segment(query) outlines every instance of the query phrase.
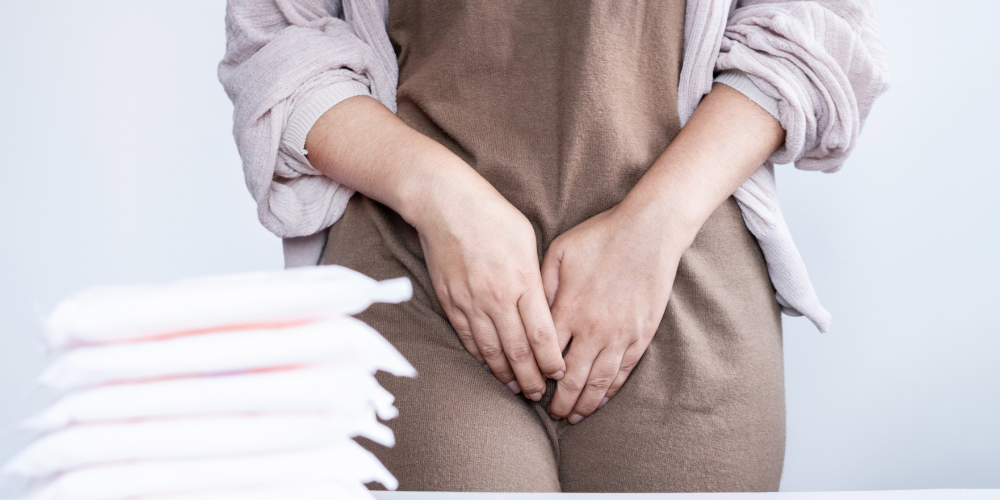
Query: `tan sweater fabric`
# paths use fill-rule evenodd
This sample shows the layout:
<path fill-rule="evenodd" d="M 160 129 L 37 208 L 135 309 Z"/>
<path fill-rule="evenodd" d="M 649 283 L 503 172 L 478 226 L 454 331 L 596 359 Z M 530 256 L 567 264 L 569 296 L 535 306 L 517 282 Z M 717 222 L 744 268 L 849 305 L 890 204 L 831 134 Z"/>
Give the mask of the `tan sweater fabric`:
<path fill-rule="evenodd" d="M 532 223 L 535 233 L 540 261 L 555 237 L 620 203 L 680 131 L 676 91 L 681 65 L 684 1 L 550 0 L 540 4 L 532 0 L 392 0 L 388 25 L 390 38 L 399 51 L 398 116 L 411 127 L 447 148 L 469 165 Z M 646 54 L 660 54 L 651 61 Z"/>
<path fill-rule="evenodd" d="M 545 410 L 556 388 L 553 380 L 539 403 L 511 392 L 469 355 L 438 302 L 417 231 L 390 208 L 357 193 L 330 232 L 322 263 L 344 266 L 377 278 L 406 276 L 413 284 L 413 298 L 408 303 L 369 308 L 358 317 L 384 335 L 420 372 L 415 379 L 379 375 L 379 380 L 396 398 L 400 417 L 387 422 L 397 439 L 393 449 L 361 440 L 399 480 L 399 490 L 450 491 L 662 492 L 677 491 L 775 491 L 780 484 L 785 442 L 780 311 L 758 243 L 748 230 L 735 200 L 729 197 L 706 222 L 680 260 L 667 307 L 650 344 L 620 392 L 594 414 L 574 425 L 552 419 Z M 534 229 L 540 257 L 555 236 L 620 202 L 680 130 L 676 92 L 681 68 L 685 0 L 391 0 L 387 29 L 398 56 L 397 114 L 402 121 L 460 156 L 527 217 Z"/>
<path fill-rule="evenodd" d="M 779 208 L 772 164 L 793 162 L 800 168 L 830 172 L 838 170 L 856 143 L 860 128 L 875 99 L 888 88 L 888 75 L 871 0 L 821 0 L 802 2 L 767 0 L 692 0 L 686 5 L 683 60 L 678 90 L 678 110 L 682 125 L 711 87 L 717 71 L 740 70 L 766 95 L 778 101 L 779 118 L 788 135 L 784 146 L 734 193 L 751 233 L 757 238 L 785 313 L 808 316 L 822 332 L 829 328 L 830 314 L 821 306 Z M 329 93 L 346 93 L 341 83 L 354 81 L 367 85 L 371 94 L 395 112 L 398 65 L 385 28 L 389 0 L 231 0 L 227 10 L 227 53 L 219 68 L 219 77 L 234 104 L 234 135 L 243 160 L 247 184 L 258 205 L 258 216 L 266 228 L 287 240 L 285 261 L 291 264 L 315 264 L 320 257 L 326 229 L 342 215 L 352 191 L 331 181 L 309 165 L 304 153 L 282 144 L 282 137 L 296 108 L 307 105 L 317 108 L 338 100 Z"/>

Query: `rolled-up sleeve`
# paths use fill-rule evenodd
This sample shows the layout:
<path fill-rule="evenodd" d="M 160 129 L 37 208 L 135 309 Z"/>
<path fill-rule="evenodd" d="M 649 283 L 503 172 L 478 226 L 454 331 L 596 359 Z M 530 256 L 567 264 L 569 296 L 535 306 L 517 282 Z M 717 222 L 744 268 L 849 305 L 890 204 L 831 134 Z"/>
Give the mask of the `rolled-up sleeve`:
<path fill-rule="evenodd" d="M 234 105 L 234 134 L 243 165 L 247 187 L 256 201 L 260 222 L 276 235 L 286 238 L 312 235 L 328 227 L 341 216 L 353 191 L 332 181 L 313 168 L 305 157 L 305 137 L 312 125 L 326 110 L 344 98 L 374 92 L 375 80 L 394 81 L 396 76 L 381 66 L 369 40 L 344 18 L 339 0 L 229 0 L 227 8 L 227 52 L 219 67 L 219 78 Z M 381 96 L 384 103 L 394 104 L 394 90 L 391 96 Z"/>
<path fill-rule="evenodd" d="M 786 132 L 786 142 L 769 158 L 772 163 L 794 163 L 800 169 L 830 172 L 838 170 L 855 145 L 861 128 L 876 98 L 888 89 L 889 75 L 878 30 L 874 6 L 870 0 L 826 0 L 804 1 L 741 0 L 730 16 L 715 67 L 716 73 L 735 82 L 744 75 L 764 94 L 777 101 L 778 118 Z"/>

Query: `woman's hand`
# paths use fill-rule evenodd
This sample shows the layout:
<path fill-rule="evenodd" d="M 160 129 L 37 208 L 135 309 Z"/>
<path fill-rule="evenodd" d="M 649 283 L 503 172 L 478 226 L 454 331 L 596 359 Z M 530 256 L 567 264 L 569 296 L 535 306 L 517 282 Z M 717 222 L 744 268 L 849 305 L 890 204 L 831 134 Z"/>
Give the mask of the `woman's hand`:
<path fill-rule="evenodd" d="M 429 192 L 419 197 L 425 200 L 413 216 L 437 297 L 465 348 L 481 364 L 487 365 L 495 376 L 515 393 L 522 392 L 533 401 L 539 401 L 545 391 L 545 376 L 556 379 L 562 378 L 565 366 L 542 286 L 534 231 L 529 221 L 487 182 L 476 175 L 437 176 L 426 188 Z"/>
<path fill-rule="evenodd" d="M 650 343 L 664 314 L 681 254 L 688 245 L 687 235 L 672 235 L 667 224 L 632 212 L 620 205 L 588 220 L 556 238 L 546 253 L 542 268 L 546 296 L 552 304 L 552 313 L 562 348 L 573 339 L 566 357 L 567 373 L 559 382 L 548 412 L 556 419 L 568 417 L 574 425 L 599 408 L 618 392 Z"/>
<path fill-rule="evenodd" d="M 650 342 L 665 311 L 679 259 L 708 218 L 784 141 L 785 133 L 776 119 L 735 89 L 716 83 L 682 130 L 619 205 L 580 224 L 554 240 L 542 263 L 542 276 L 562 348 L 573 339 L 566 357 L 567 373 L 559 382 L 548 412 L 555 418 L 569 417 L 570 423 L 578 423 L 617 394 Z"/>
<path fill-rule="evenodd" d="M 559 380 L 566 370 L 541 282 L 535 236 L 530 222 L 471 167 L 445 147 L 413 129 L 373 98 L 359 95 L 336 104 L 321 117 L 307 135 L 306 146 L 311 164 L 325 175 L 392 208 L 417 229 L 437 297 L 467 351 L 515 393 L 522 392 L 536 402 L 545 391 L 545 376 Z"/>

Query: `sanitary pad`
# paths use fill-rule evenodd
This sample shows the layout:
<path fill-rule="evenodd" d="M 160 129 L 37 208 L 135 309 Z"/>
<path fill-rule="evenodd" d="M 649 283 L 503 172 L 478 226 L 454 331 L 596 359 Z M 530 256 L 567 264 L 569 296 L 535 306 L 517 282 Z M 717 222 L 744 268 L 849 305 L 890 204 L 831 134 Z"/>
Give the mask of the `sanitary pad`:
<path fill-rule="evenodd" d="M 337 266 L 320 266 L 275 272 L 264 272 L 188 279 L 164 285 L 118 286 L 93 288 L 74 295 L 61 302 L 53 312 L 47 322 L 46 341 L 56 350 L 79 345 L 182 335 L 207 331 L 265 326 L 279 326 L 324 318 L 356 314 L 375 302 L 400 302 L 410 299 L 412 287 L 406 278 L 379 282 L 349 269 Z"/>
<path fill-rule="evenodd" d="M 386 446 L 394 445 L 393 432 L 373 418 L 353 418 L 322 414 L 271 414 L 163 419 L 74 426 L 46 436 L 34 443 L 4 468 L 3 472 L 28 477 L 45 477 L 87 466 L 144 460 L 201 458 L 234 455 L 268 453 L 279 451 L 327 447 L 344 441 L 347 436 L 363 436 Z"/>
<path fill-rule="evenodd" d="M 95 387 L 68 395 L 22 425 L 28 429 L 51 430 L 74 424 L 212 414 L 279 412 L 324 412 L 368 418 L 373 408 L 381 419 L 392 419 L 399 414 L 393 405 L 394 397 L 383 389 L 368 373 L 350 369 L 330 367 L 286 370 L 200 378 L 185 378 L 133 384 L 113 384 Z"/>
<path fill-rule="evenodd" d="M 81 468 L 58 476 L 42 487 L 30 493 L 27 500 L 113 500 L 169 494 L 192 494 L 219 491 L 247 489 L 253 490 L 282 487 L 298 487 L 324 483 L 345 484 L 360 484 L 376 481 L 393 490 L 399 484 L 373 455 L 352 441 L 346 440 L 338 446 L 317 450 L 208 459 L 191 459 L 126 463 Z"/>
<path fill-rule="evenodd" d="M 400 376 L 415 376 L 415 370 L 381 335 L 362 322 L 350 317 L 341 317 L 307 324 L 280 328 L 252 329 L 177 337 L 154 342 L 135 342 L 77 348 L 61 356 L 40 378 L 43 384 L 60 390 L 116 381 L 144 380 L 200 374 L 222 374 L 278 367 L 295 367 L 325 364 L 352 368 L 362 372 L 386 371 Z"/>
<path fill-rule="evenodd" d="M 75 295 L 58 305 L 47 323 L 46 341 L 59 356 L 40 378 L 43 385 L 70 392 L 23 424 L 24 428 L 44 433 L 1 469 L 0 473 L 28 479 L 30 487 L 21 500 L 267 500 L 372 499 L 363 485 L 374 480 L 393 490 L 398 482 L 373 455 L 351 439 L 360 436 L 387 447 L 396 444 L 391 430 L 377 420 L 395 418 L 394 398 L 373 377 L 378 369 L 400 376 L 416 376 L 416 371 L 382 336 L 361 321 L 350 317 L 374 302 L 402 302 L 413 293 L 406 278 L 378 282 L 348 269 L 331 266 L 275 272 L 191 279 L 164 285 L 95 288 Z"/>

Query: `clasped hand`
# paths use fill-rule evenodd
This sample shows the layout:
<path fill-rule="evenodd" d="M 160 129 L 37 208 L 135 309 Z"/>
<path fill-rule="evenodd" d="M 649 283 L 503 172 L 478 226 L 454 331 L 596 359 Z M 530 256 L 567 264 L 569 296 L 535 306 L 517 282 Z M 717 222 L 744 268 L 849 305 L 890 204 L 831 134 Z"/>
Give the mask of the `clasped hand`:
<path fill-rule="evenodd" d="M 556 238 L 547 251 L 541 269 L 542 278 L 561 348 L 570 347 L 565 356 L 567 374 L 560 380 L 548 410 L 553 419 L 567 418 L 573 425 L 586 418 L 617 394 L 651 342 L 665 312 L 678 262 L 685 246 L 680 238 L 672 238 L 663 221 L 632 212 L 620 205 L 589 219 Z"/>
<path fill-rule="evenodd" d="M 616 395 L 648 346 L 664 313 L 680 257 L 710 214 L 784 142 L 785 133 L 778 121 L 762 108 L 728 86 L 716 83 L 682 130 L 619 205 L 589 219 L 556 238 L 539 266 L 534 232 L 529 221 L 479 174 L 445 147 L 412 129 L 378 102 L 367 96 L 351 97 L 327 111 L 308 134 L 306 145 L 312 165 L 335 181 L 355 189 L 393 208 L 417 229 L 437 297 L 467 351 L 513 391 L 539 402 L 545 391 L 545 377 L 559 381 L 548 412 L 576 424 Z"/>
<path fill-rule="evenodd" d="M 422 218 L 418 230 L 436 295 L 466 350 L 514 392 L 538 402 L 545 391 L 545 376 L 559 381 L 548 411 L 554 419 L 568 418 L 574 424 L 593 413 L 619 391 L 651 341 L 666 308 L 676 267 L 684 245 L 671 245 L 662 224 L 644 222 L 644 218 L 620 206 L 589 219 L 554 239 L 539 267 L 534 230 L 526 218 L 496 192 L 486 189 L 467 199 L 443 200 L 447 206 L 464 208 L 440 210 Z M 451 197 L 465 198 L 466 189 L 448 189 Z"/>

